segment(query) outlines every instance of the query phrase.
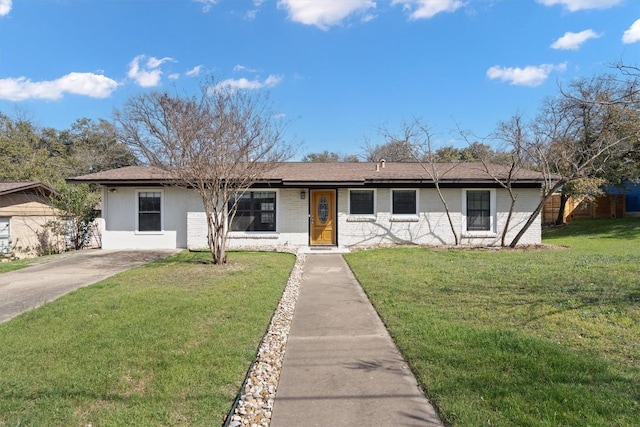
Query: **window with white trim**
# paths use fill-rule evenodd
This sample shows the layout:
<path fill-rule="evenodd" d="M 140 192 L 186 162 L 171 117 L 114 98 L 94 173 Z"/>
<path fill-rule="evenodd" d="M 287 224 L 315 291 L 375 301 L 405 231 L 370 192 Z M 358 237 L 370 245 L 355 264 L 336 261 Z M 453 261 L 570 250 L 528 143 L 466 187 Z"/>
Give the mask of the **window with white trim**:
<path fill-rule="evenodd" d="M 137 198 L 137 231 L 142 232 L 157 232 L 162 231 L 162 191 L 158 190 L 139 190 L 136 192 Z"/>
<path fill-rule="evenodd" d="M 237 203 L 237 209 L 234 217 L 231 223 L 231 231 L 276 231 L 276 192 L 272 191 L 248 191 L 241 195 L 236 199 Z M 229 202 L 228 208 L 231 209 L 233 202 Z"/>
<path fill-rule="evenodd" d="M 353 189 L 355 190 L 349 190 L 349 215 L 375 215 L 375 192 L 373 189 L 369 190 Z"/>
<path fill-rule="evenodd" d="M 481 190 L 477 191 L 467 191 L 467 231 L 486 231 L 490 230 L 491 221 L 490 198 L 490 192 L 486 190 Z"/>
<path fill-rule="evenodd" d="M 404 189 L 400 190 L 392 190 L 392 215 L 418 215 L 418 199 L 417 190 L 411 189 L 407 190 Z"/>
<path fill-rule="evenodd" d="M 495 196 L 495 190 L 491 189 L 475 189 L 471 190 L 464 190 L 463 195 L 463 214 L 465 217 L 463 221 L 464 231 L 472 234 L 477 233 L 495 233 L 495 227 L 494 220 L 496 207 Z"/>

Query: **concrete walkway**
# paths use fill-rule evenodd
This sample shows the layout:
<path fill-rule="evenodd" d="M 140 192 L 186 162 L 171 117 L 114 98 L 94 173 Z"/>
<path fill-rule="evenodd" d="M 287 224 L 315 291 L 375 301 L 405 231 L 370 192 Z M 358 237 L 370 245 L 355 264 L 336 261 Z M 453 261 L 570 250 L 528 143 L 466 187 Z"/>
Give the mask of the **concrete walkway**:
<path fill-rule="evenodd" d="M 170 255 L 176 251 L 139 251 L 125 250 L 121 251 L 90 249 L 33 260 L 35 265 L 23 269 L 0 274 L 0 323 L 9 320 L 21 313 L 53 300 L 75 289 L 97 282 L 117 273 Z"/>
<path fill-rule="evenodd" d="M 271 427 L 354 426 L 443 426 L 433 408 L 419 388 L 415 379 L 391 339 L 374 309 L 340 254 L 316 254 L 307 256 L 299 297 L 294 315 L 273 410 Z"/>

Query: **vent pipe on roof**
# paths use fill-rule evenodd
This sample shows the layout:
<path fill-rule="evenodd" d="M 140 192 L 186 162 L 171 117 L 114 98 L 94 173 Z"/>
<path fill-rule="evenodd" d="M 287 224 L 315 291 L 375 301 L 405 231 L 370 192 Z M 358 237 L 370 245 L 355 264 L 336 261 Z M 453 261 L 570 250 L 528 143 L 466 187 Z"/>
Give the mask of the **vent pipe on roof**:
<path fill-rule="evenodd" d="M 381 167 L 382 168 L 384 169 L 385 167 L 385 163 L 386 163 L 385 159 L 381 159 L 380 161 Z"/>
<path fill-rule="evenodd" d="M 376 164 L 376 172 L 379 172 L 380 170 L 380 166 L 377 162 Z"/>

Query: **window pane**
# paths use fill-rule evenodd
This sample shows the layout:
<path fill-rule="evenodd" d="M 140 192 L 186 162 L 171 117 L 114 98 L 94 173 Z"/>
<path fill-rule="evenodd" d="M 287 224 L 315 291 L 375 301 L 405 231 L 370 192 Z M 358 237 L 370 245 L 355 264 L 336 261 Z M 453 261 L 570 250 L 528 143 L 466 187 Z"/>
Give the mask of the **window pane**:
<path fill-rule="evenodd" d="M 416 190 L 399 190 L 397 191 L 393 191 L 393 214 L 417 214 L 416 203 Z"/>
<path fill-rule="evenodd" d="M 140 212 L 139 215 L 139 231 L 161 231 L 161 217 L 160 213 L 144 213 Z"/>
<path fill-rule="evenodd" d="M 486 231 L 490 230 L 490 191 L 467 191 L 467 230 L 474 231 Z"/>
<path fill-rule="evenodd" d="M 161 231 L 161 192 L 138 192 L 138 231 Z"/>
<path fill-rule="evenodd" d="M 276 217 L 275 213 L 276 209 L 276 192 L 271 192 L 264 191 L 260 192 L 247 192 L 238 199 L 237 211 L 232 221 L 231 226 L 231 231 L 275 231 L 276 227 Z M 231 202 L 228 208 L 231 209 Z"/>
<path fill-rule="evenodd" d="M 356 191 L 350 191 L 350 214 L 367 214 L 371 215 L 374 214 L 374 194 L 373 190 L 360 190 Z"/>

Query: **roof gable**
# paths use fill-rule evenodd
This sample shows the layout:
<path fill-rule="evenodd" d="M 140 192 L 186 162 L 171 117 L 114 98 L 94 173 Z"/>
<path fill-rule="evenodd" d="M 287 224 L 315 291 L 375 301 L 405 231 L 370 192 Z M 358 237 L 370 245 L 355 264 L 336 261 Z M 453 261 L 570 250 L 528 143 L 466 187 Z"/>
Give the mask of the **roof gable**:
<path fill-rule="evenodd" d="M 0 182 L 0 196 L 14 193 L 28 191 L 39 192 L 45 195 L 49 195 L 57 192 L 56 190 L 49 186 L 40 182 Z"/>

